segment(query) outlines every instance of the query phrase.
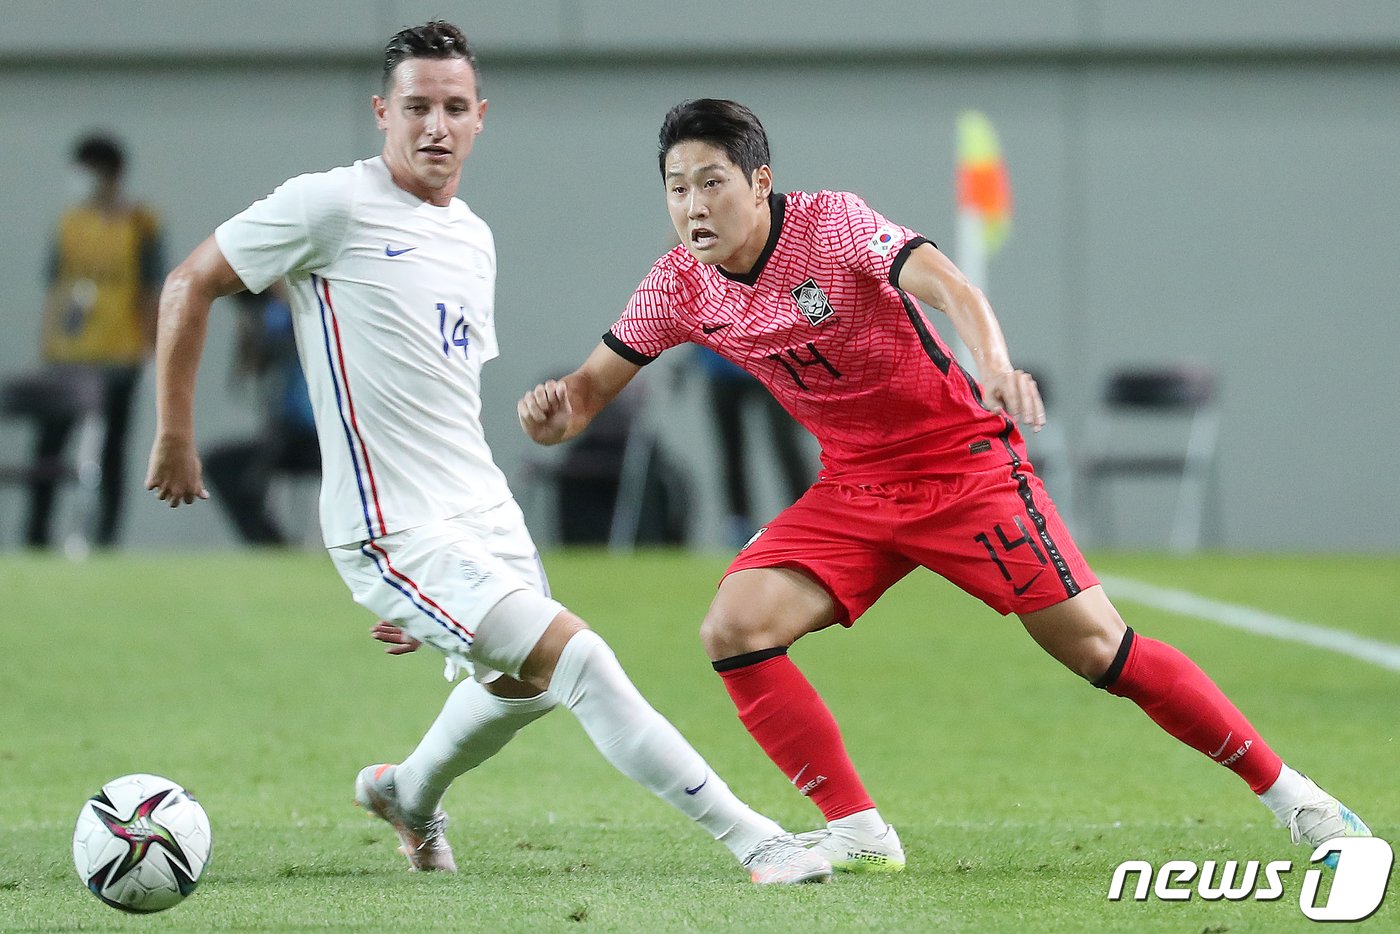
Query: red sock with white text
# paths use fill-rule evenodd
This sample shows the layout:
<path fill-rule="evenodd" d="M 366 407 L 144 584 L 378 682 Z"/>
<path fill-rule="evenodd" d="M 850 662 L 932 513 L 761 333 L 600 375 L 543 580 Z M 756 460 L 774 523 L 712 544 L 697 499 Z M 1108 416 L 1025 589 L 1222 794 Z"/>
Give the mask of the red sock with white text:
<path fill-rule="evenodd" d="M 810 797 L 829 822 L 874 807 L 847 753 L 836 721 L 819 694 L 786 654 L 786 649 L 773 649 L 714 662 L 737 709 L 738 716 L 758 744 L 801 793 Z"/>
<path fill-rule="evenodd" d="M 1269 788 L 1279 776 L 1283 762 L 1221 690 L 1195 663 L 1174 647 L 1128 630 L 1113 667 L 1094 685 L 1135 702 L 1155 722 L 1169 734 L 1239 775 L 1257 795 Z"/>

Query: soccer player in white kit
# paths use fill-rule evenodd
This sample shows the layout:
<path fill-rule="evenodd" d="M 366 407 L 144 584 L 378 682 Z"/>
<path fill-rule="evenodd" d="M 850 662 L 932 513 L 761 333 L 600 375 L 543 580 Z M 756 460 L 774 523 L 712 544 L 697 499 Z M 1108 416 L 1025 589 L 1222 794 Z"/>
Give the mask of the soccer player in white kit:
<path fill-rule="evenodd" d="M 478 97 L 475 61 L 465 36 L 453 25 L 436 21 L 395 34 L 385 49 L 383 95 L 372 98 L 376 124 L 386 136 L 381 156 L 294 179 L 220 226 L 168 277 L 160 302 L 157 359 L 157 429 L 146 486 L 173 507 L 207 497 L 194 442 L 193 396 L 210 307 L 216 297 L 285 280 L 293 307 L 296 337 L 313 404 L 324 467 L 319 511 L 325 544 L 356 600 L 385 620 L 373 632 L 397 654 L 426 641 L 473 675 L 458 685 L 416 750 L 402 763 L 367 766 L 356 779 L 356 801 L 394 826 L 413 870 L 455 870 L 439 799 L 452 780 L 497 752 L 518 730 L 560 703 L 571 710 L 608 761 L 724 842 L 758 884 L 826 880 L 831 867 L 772 821 L 745 806 L 668 722 L 642 699 L 603 640 L 550 595 L 535 547 L 485 440 L 480 423 L 480 367 L 497 354 L 494 320 L 495 251 L 490 229 L 456 196 L 462 165 L 483 125 L 488 103 Z"/>

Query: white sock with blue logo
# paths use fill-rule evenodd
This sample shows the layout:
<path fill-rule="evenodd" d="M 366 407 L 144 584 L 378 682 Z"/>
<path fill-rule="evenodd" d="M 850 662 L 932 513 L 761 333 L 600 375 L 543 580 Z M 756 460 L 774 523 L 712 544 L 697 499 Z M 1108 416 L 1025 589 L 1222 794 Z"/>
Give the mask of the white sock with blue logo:
<path fill-rule="evenodd" d="M 760 840 L 782 833 L 782 827 L 747 807 L 666 719 L 653 709 L 632 684 L 611 649 L 592 630 L 583 630 L 569 639 L 556 664 L 549 691 L 575 715 L 598 750 L 616 768 L 696 822 L 741 859 Z"/>

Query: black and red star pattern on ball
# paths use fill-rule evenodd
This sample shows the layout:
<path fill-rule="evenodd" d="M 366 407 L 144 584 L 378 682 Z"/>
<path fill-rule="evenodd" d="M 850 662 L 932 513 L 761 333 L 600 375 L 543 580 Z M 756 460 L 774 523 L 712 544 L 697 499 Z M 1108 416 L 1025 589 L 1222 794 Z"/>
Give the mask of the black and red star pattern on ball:
<path fill-rule="evenodd" d="M 122 819 L 104 794 L 90 800 L 91 807 L 115 838 L 125 841 L 128 848 L 124 855 L 106 866 L 95 875 L 90 884 L 97 886 L 109 886 L 117 882 L 136 867 L 146 856 L 151 846 L 159 846 L 169 853 L 178 869 L 188 874 L 189 862 L 182 848 L 168 829 L 150 816 L 175 789 L 166 788 L 141 801 L 134 809 L 129 818 Z"/>

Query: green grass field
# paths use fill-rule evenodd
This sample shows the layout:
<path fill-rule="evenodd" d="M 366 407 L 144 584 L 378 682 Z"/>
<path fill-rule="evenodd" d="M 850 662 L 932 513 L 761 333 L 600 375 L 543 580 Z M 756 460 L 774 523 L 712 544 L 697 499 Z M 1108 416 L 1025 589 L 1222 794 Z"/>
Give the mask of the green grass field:
<path fill-rule="evenodd" d="M 363 764 L 404 756 L 435 714 L 447 690 L 437 656 L 384 657 L 366 633 L 373 620 L 353 603 L 323 554 L 241 554 L 104 556 L 80 565 L 13 554 L 0 559 L 0 606 L 5 648 L 0 695 L 0 930 L 655 931 L 1076 931 L 1269 932 L 1313 929 L 1297 906 L 1306 859 L 1238 779 L 1160 733 L 1132 704 L 1090 689 L 1041 654 L 1013 620 L 1003 619 L 925 572 L 904 581 L 856 626 L 807 638 L 792 653 L 833 707 L 873 796 L 900 831 L 910 860 L 905 874 L 778 890 L 752 887 L 723 848 L 605 765 L 567 712 L 555 711 L 448 793 L 449 835 L 463 870 L 455 876 L 409 876 L 387 829 L 350 806 L 352 778 Z M 1178 645 L 1210 671 L 1283 756 L 1355 807 L 1382 838 L 1400 840 L 1400 673 L 1345 657 L 1120 602 L 1134 627 Z M 546 556 L 556 593 L 608 638 L 639 686 L 749 802 L 797 831 L 820 821 L 744 733 L 695 633 L 724 558 L 661 553 L 618 558 L 588 552 Z M 212 819 L 215 852 L 197 894 L 162 915 L 130 917 L 103 906 L 80 886 L 70 862 L 70 836 L 79 805 L 107 779 L 136 770 L 168 775 L 196 792 Z M 1103 557 L 1099 569 L 1397 643 L 1400 559 L 1368 557 Z M 1107 902 L 1113 868 L 1126 859 L 1293 859 L 1278 901 Z M 1400 895 L 1394 892 L 1363 930 L 1400 930 Z"/>

